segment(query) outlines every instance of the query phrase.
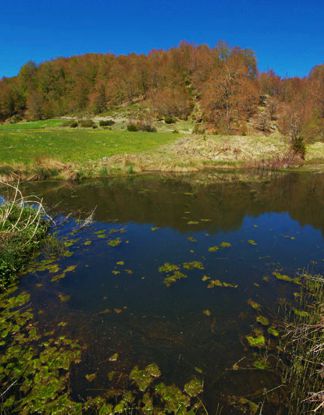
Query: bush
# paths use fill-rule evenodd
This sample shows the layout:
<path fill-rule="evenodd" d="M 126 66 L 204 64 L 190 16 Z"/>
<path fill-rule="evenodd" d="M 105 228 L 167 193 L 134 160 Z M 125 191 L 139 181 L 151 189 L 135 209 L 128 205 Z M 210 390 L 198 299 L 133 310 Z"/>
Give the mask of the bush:
<path fill-rule="evenodd" d="M 130 131 L 139 131 L 152 132 L 156 132 L 157 130 L 155 127 L 148 123 L 142 122 L 135 122 L 137 123 L 132 122 L 127 125 L 127 130 Z"/>
<path fill-rule="evenodd" d="M 172 116 L 166 116 L 164 119 L 165 123 L 168 124 L 172 124 L 176 122 L 176 119 Z"/>
<path fill-rule="evenodd" d="M 80 126 L 84 128 L 93 128 L 94 125 L 96 125 L 93 120 L 89 119 L 84 119 L 86 120 L 80 120 Z"/>
<path fill-rule="evenodd" d="M 13 124 L 17 123 L 23 120 L 21 116 L 17 114 L 13 116 L 12 116 L 9 121 L 12 125 Z"/>
<path fill-rule="evenodd" d="M 78 126 L 78 122 L 74 120 L 66 120 L 68 121 L 64 121 L 62 124 L 62 127 L 66 127 L 75 128 Z"/>
<path fill-rule="evenodd" d="M 149 124 L 142 124 L 139 126 L 139 130 L 149 132 L 155 132 L 158 130 L 155 127 Z"/>
<path fill-rule="evenodd" d="M 114 125 L 115 123 L 115 121 L 114 121 L 110 119 L 111 120 L 100 120 L 99 122 L 99 126 L 103 127 L 110 126 Z"/>
<path fill-rule="evenodd" d="M 127 130 L 130 131 L 134 132 L 139 130 L 137 125 L 133 123 L 129 123 L 127 126 Z"/>
<path fill-rule="evenodd" d="M 299 156 L 304 160 L 305 158 L 306 152 L 306 148 L 304 140 L 302 136 L 300 135 L 298 135 L 291 138 L 291 147 L 295 154 Z"/>

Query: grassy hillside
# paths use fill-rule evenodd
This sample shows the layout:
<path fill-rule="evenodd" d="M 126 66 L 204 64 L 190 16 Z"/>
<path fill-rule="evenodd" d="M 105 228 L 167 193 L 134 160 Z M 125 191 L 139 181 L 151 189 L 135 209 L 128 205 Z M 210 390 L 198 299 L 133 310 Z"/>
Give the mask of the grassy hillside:
<path fill-rule="evenodd" d="M 49 120 L 15 124 L 5 124 L 0 126 L 0 164 L 13 164 L 17 163 L 28 164 L 32 163 L 37 159 L 46 157 L 65 162 L 84 162 L 92 160 L 96 160 L 118 154 L 143 152 L 157 148 L 161 145 L 170 143 L 176 139 L 177 135 L 169 132 L 159 132 L 155 133 L 139 132 L 131 132 L 119 130 L 87 129 L 58 128 L 62 121 L 58 120 Z"/>

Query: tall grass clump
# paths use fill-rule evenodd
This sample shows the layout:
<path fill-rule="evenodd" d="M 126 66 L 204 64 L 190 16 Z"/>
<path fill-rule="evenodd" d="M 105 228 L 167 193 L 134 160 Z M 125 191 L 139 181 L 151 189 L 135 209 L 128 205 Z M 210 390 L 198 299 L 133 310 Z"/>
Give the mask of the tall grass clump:
<path fill-rule="evenodd" d="M 41 245 L 44 240 L 48 230 L 49 223 L 48 216 L 45 211 L 41 201 L 34 197 L 30 198 L 23 196 L 18 186 L 8 184 L 0 183 L 6 197 L 0 201 L 0 292 L 9 284 L 14 281 L 18 273 Z"/>
<path fill-rule="evenodd" d="M 293 309 L 293 317 L 286 327 L 286 333 L 283 337 L 281 346 L 283 350 L 285 358 L 285 363 L 283 373 L 283 381 L 288 386 L 290 394 L 289 393 L 288 415 L 300 415 L 308 413 L 312 413 L 319 414 L 324 412 L 324 391 L 323 387 L 324 365 L 324 276 L 313 276 L 305 275 L 305 286 L 299 297 L 299 307 Z"/>

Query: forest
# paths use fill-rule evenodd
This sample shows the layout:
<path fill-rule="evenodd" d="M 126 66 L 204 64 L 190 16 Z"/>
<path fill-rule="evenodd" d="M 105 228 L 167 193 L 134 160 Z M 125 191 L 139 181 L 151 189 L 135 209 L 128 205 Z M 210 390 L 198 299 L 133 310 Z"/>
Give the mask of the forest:
<path fill-rule="evenodd" d="M 249 124 L 264 133 L 271 133 L 274 122 L 282 134 L 289 136 L 298 143 L 301 139 L 307 142 L 324 140 L 324 64 L 315 66 L 306 77 L 281 78 L 271 70 L 263 73 L 258 71 L 256 56 L 252 50 L 228 46 L 225 42 L 220 42 L 212 48 L 205 45 L 195 46 L 183 41 L 179 46 L 168 50 L 154 50 L 146 55 L 131 54 L 118 56 L 111 54 L 87 54 L 79 56 L 59 58 L 39 64 L 28 62 L 21 69 L 17 76 L 10 78 L 3 78 L 0 82 L 0 121 L 16 122 L 22 119 L 33 120 L 45 119 L 67 115 L 103 114 L 110 109 L 127 106 L 136 102 L 143 110 L 140 116 L 146 122 L 153 119 L 160 119 L 171 123 L 173 118 L 184 119 L 191 118 L 195 123 L 197 133 L 206 131 L 214 133 L 246 135 Z"/>

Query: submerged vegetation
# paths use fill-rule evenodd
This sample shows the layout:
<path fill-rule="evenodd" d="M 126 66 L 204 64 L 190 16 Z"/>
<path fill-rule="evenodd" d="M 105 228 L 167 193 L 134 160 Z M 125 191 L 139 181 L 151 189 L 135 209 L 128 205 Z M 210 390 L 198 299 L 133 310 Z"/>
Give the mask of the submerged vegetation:
<path fill-rule="evenodd" d="M 167 385 L 157 380 L 162 376 L 159 367 L 153 363 L 148 365 L 142 370 L 136 365 L 130 373 L 119 373 L 119 378 L 124 383 L 124 387 L 117 388 L 114 372 L 109 376 L 111 387 L 104 394 L 81 401 L 72 398 L 70 388 L 70 372 L 73 366 L 80 364 L 82 356 L 82 348 L 78 342 L 72 340 L 60 333 L 65 324 L 60 324 L 56 331 L 44 332 L 40 330 L 34 317 L 29 294 L 25 292 L 17 293 L 17 287 L 13 286 L 0 295 L 0 346 L 1 350 L 0 363 L 1 398 L 0 405 L 1 413 L 33 415 L 37 413 L 46 415 L 61 414 L 77 415 L 86 414 L 93 414 L 110 415 L 124 413 L 134 413 L 145 414 L 154 412 L 186 414 L 191 411 L 197 414 L 207 412 L 198 396 L 203 392 L 203 382 L 195 378 L 186 383 L 182 390 L 174 385 Z M 96 378 L 96 373 L 84 375 L 88 383 L 93 383 Z M 113 364 L 118 358 L 118 353 L 108 359 Z"/>

